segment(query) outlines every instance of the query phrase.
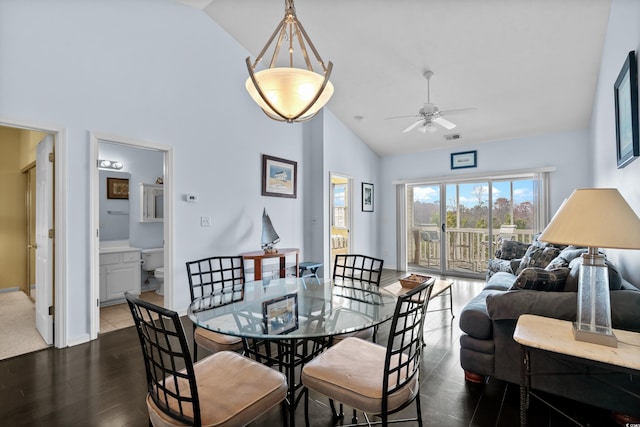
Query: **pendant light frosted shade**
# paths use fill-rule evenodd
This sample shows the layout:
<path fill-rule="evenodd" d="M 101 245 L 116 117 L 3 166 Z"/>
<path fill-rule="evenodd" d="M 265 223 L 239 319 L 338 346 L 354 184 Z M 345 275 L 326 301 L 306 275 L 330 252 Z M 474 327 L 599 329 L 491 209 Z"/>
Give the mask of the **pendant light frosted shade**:
<path fill-rule="evenodd" d="M 333 94 L 334 88 L 329 79 L 332 69 L 330 60 L 326 66 L 302 25 L 297 19 L 293 0 L 285 0 L 285 15 L 260 53 L 253 62 L 247 57 L 246 61 L 249 77 L 244 85 L 252 98 L 270 118 L 280 121 L 293 122 L 305 121 L 314 117 L 326 104 Z M 274 50 L 267 69 L 256 71 L 258 64 L 270 48 Z M 286 59 L 286 66 L 277 65 L 280 52 Z M 313 57 L 323 74 L 315 72 L 312 63 Z M 305 68 L 298 68 L 293 64 L 304 64 Z M 307 47 L 313 55 L 309 55 Z"/>
<path fill-rule="evenodd" d="M 251 77 L 246 80 L 246 88 L 250 95 L 269 117 L 277 120 L 294 121 L 302 121 L 310 119 L 318 113 L 330 99 L 334 91 L 332 83 L 328 81 L 323 89 L 325 77 L 312 71 L 296 68 L 281 67 L 266 69 L 255 73 L 255 78 L 261 90 L 271 106 L 262 98 Z M 319 96 L 315 96 L 320 92 Z"/>

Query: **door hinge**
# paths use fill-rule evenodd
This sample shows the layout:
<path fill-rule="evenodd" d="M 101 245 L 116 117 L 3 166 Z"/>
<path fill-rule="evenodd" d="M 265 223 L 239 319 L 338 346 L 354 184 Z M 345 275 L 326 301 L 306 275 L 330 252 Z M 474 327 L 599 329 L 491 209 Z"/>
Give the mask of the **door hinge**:
<path fill-rule="evenodd" d="M 54 308 L 54 306 L 49 306 L 48 308 L 48 312 L 50 316 L 53 316 L 55 311 Z"/>
<path fill-rule="evenodd" d="M 96 301 L 97 303 L 97 307 L 100 307 L 100 301 L 99 297 Z"/>
<path fill-rule="evenodd" d="M 54 238 L 54 229 L 49 229 L 48 232 L 48 237 L 52 239 Z"/>
<path fill-rule="evenodd" d="M 55 159 L 55 157 L 54 152 L 52 152 L 48 154 L 48 158 L 49 162 L 53 163 Z"/>

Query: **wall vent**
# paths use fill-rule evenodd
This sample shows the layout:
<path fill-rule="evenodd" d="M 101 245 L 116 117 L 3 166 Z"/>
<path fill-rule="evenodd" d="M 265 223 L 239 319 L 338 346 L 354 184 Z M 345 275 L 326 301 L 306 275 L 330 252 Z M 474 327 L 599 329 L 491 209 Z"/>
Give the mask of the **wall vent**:
<path fill-rule="evenodd" d="M 450 134 L 444 135 L 444 139 L 448 141 L 451 141 L 461 139 L 461 134 L 459 133 L 453 133 L 455 134 Z"/>

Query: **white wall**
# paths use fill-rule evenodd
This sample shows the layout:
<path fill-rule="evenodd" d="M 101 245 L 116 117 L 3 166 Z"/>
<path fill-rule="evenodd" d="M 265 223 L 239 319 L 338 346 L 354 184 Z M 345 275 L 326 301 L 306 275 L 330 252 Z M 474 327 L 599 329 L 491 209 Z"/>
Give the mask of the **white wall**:
<path fill-rule="evenodd" d="M 457 145 L 448 150 L 429 151 L 407 155 L 386 157 L 382 159 L 379 186 L 382 201 L 380 221 L 381 252 L 387 267 L 396 267 L 396 188 L 393 181 L 440 177 L 458 178 L 467 174 L 494 174 L 505 171 L 544 167 L 555 167 L 556 171 L 551 173 L 551 213 L 555 212 L 565 198 L 569 196 L 574 189 L 588 186 L 592 173 L 589 169 L 588 131 L 580 131 L 568 132 L 467 146 Z M 457 170 L 450 170 L 450 153 L 477 150 L 477 168 Z"/>
<path fill-rule="evenodd" d="M 381 203 L 385 200 L 378 191 L 380 158 L 374 153 L 333 114 L 327 110 L 324 114 L 324 167 L 323 180 L 324 184 L 323 199 L 328 202 L 330 196 L 329 173 L 336 173 L 351 177 L 353 181 L 352 218 L 352 223 L 350 236 L 352 245 L 351 252 L 377 257 L 381 257 L 378 225 L 381 209 Z M 374 183 L 374 212 L 361 212 L 362 182 Z M 328 266 L 330 226 L 329 208 L 325 207 L 324 231 L 325 245 L 325 266 Z"/>
<path fill-rule="evenodd" d="M 640 2 L 633 0 L 613 0 L 611 7 L 607 33 L 602 55 L 601 65 L 593 112 L 590 135 L 593 153 L 592 163 L 594 172 L 593 187 L 617 187 L 635 212 L 640 215 L 640 161 L 637 159 L 622 169 L 616 169 L 616 144 L 614 98 L 614 83 L 629 51 L 635 51 L 637 57 L 640 53 Z M 607 257 L 619 267 L 623 276 L 635 285 L 640 287 L 640 250 L 607 250 Z"/>
<path fill-rule="evenodd" d="M 67 338 L 69 342 L 81 342 L 89 337 L 89 176 L 89 132 L 111 134 L 174 147 L 174 287 L 173 309 L 183 310 L 189 301 L 184 262 L 212 255 L 232 254 L 259 249 L 262 208 L 266 208 L 281 238 L 280 247 L 304 247 L 303 196 L 305 173 L 299 172 L 298 199 L 261 197 L 261 153 L 297 161 L 300 172 L 306 170 L 303 156 L 304 128 L 313 124 L 284 124 L 268 119 L 256 106 L 244 89 L 246 75 L 245 58 L 249 54 L 202 11 L 167 0 L 97 1 L 0 0 L 0 118 L 8 120 L 55 124 L 66 128 L 68 181 L 64 190 L 67 195 L 67 251 L 64 267 L 67 271 Z M 358 146 L 357 161 L 371 161 L 372 153 L 350 134 L 342 139 L 339 126 L 328 126 L 335 129 L 330 133 L 348 152 L 350 143 Z M 212 227 L 200 227 L 200 216 L 212 216 Z M 188 203 L 183 200 L 185 194 L 199 195 L 198 203 Z M 368 181 L 376 173 L 374 167 L 365 174 Z"/>

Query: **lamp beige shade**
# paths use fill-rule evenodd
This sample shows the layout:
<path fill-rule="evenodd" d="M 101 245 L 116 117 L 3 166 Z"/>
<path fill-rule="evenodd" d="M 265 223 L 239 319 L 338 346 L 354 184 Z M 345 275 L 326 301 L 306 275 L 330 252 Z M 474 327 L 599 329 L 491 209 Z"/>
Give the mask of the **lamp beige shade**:
<path fill-rule="evenodd" d="M 640 219 L 622 196 L 617 189 L 605 188 L 595 188 L 591 189 L 576 189 L 562 205 L 540 236 L 539 240 L 552 243 L 601 248 L 634 249 L 640 249 Z"/>

